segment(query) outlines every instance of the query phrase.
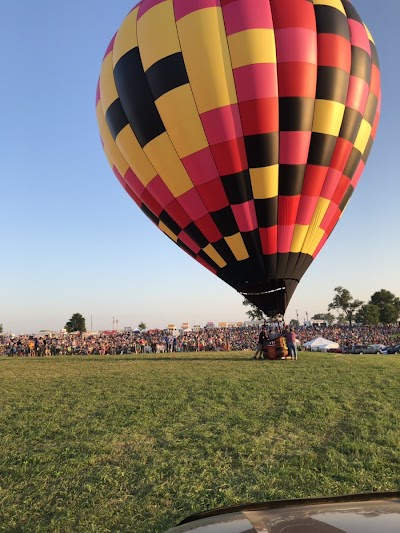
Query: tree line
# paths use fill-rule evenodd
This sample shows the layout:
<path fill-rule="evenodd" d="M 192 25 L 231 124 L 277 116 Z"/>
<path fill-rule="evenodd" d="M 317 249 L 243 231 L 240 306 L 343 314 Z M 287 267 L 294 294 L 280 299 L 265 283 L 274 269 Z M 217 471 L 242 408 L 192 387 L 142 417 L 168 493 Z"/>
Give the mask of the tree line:
<path fill-rule="evenodd" d="M 317 314 L 312 319 L 318 319 L 325 320 L 330 324 L 336 320 L 337 323 L 348 323 L 351 327 L 354 322 L 363 325 L 393 324 L 399 321 L 400 313 L 400 299 L 390 291 L 382 289 L 372 294 L 369 300 L 366 302 L 353 298 L 348 289 L 339 286 L 334 289 L 335 294 L 332 301 L 328 306 L 328 314 Z M 338 312 L 337 318 L 329 311 L 334 310 Z"/>

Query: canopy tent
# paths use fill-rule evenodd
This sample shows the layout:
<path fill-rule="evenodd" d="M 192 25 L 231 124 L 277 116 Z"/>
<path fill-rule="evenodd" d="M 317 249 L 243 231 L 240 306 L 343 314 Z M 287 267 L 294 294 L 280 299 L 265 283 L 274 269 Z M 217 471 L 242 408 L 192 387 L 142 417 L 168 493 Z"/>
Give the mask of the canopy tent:
<path fill-rule="evenodd" d="M 339 348 L 339 344 L 336 342 L 326 339 L 322 337 L 318 337 L 314 339 L 303 344 L 304 347 L 307 348 L 311 349 L 313 351 L 319 351 L 326 350 L 334 348 Z"/>

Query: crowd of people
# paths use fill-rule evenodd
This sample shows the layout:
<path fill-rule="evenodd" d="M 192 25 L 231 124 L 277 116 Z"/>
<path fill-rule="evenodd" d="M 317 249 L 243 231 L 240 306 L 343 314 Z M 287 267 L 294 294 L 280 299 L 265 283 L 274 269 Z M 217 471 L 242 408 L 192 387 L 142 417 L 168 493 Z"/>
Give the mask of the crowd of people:
<path fill-rule="evenodd" d="M 44 356 L 67 355 L 106 355 L 151 353 L 244 350 L 255 350 L 259 340 L 261 325 L 223 328 L 215 327 L 206 327 L 197 331 L 183 331 L 175 337 L 167 330 L 152 330 L 140 332 L 84 333 L 63 333 L 43 335 L 3 335 L 0 339 L 0 353 L 9 356 Z M 356 344 L 380 344 L 389 345 L 400 342 L 400 325 L 386 326 L 357 326 L 353 327 L 334 325 L 332 326 L 301 326 L 294 328 L 295 335 L 300 345 L 319 336 L 326 338 L 337 343 L 341 346 L 350 346 Z M 283 324 L 267 328 L 270 338 L 283 332 Z"/>
<path fill-rule="evenodd" d="M 345 346 L 360 345 L 382 344 L 386 346 L 400 342 L 400 325 L 395 325 L 361 326 L 358 325 L 352 327 L 340 325 L 301 327 L 296 329 L 297 336 L 301 344 L 303 344 L 319 336 L 323 337 L 338 343 L 341 347 Z"/>
<path fill-rule="evenodd" d="M 71 355 L 75 354 L 88 355 L 104 355 L 150 353 L 209 351 L 254 349 L 254 338 L 257 334 L 257 327 L 249 327 L 247 328 L 205 328 L 195 332 L 183 332 L 177 336 L 172 336 L 168 330 L 153 330 L 141 332 L 125 332 L 89 334 L 59 334 L 39 336 L 28 335 L 10 336 L 5 336 L 2 341 L 3 351 L 6 355 L 30 356 Z"/>

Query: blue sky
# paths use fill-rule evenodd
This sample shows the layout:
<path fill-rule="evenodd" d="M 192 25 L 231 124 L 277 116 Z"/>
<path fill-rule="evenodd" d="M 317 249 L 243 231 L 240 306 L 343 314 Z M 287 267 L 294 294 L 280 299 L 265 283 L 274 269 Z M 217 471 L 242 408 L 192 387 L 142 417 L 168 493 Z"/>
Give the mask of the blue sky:
<path fill-rule="evenodd" d="M 115 316 L 119 327 L 134 326 L 143 321 L 150 327 L 164 327 L 168 324 L 238 321 L 247 319 L 240 295 L 185 254 L 156 228 L 138 209 L 116 180 L 102 151 L 95 115 L 95 92 L 103 54 L 112 36 L 134 3 L 128 0 L 93 0 L 62 2 L 46 0 L 3 0 L 0 27 L 0 55 L 2 70 L 0 97 L 2 108 L 0 175 L 1 211 L 0 320 L 5 330 L 17 333 L 62 328 L 73 312 L 80 312 L 96 330 L 111 328 Z M 399 200 L 400 196 L 400 177 L 397 165 L 399 148 L 399 95 L 400 77 L 398 44 L 400 5 L 399 1 L 354 0 L 354 4 L 374 37 L 379 53 L 382 76 L 383 104 L 378 134 L 365 171 L 344 215 L 322 251 L 304 276 L 287 310 L 286 320 L 313 314 L 326 311 L 338 284 L 348 289 L 356 299 L 368 300 L 373 292 L 385 288 L 400 296 Z"/>

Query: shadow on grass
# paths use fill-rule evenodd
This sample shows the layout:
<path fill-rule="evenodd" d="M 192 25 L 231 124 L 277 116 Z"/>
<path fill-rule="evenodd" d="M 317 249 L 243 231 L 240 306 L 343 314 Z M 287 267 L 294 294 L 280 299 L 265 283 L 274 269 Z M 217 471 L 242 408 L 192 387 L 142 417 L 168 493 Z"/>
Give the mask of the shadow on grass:
<path fill-rule="evenodd" d="M 250 360 L 252 358 L 239 357 L 241 356 L 235 357 L 234 356 L 228 357 L 196 356 L 184 357 L 171 357 L 159 355 L 155 356 L 135 357 L 111 356 L 107 356 L 107 359 L 102 358 L 105 356 L 95 356 L 90 358 L 90 361 L 97 362 L 123 361 L 126 362 L 152 362 L 150 361 L 158 362 L 165 361 L 163 362 L 174 361 L 188 362 L 199 361 L 240 361 L 245 362 Z"/>
<path fill-rule="evenodd" d="M 159 354 L 152 356 L 147 355 L 143 357 L 138 356 L 134 357 L 130 356 L 106 356 L 107 358 L 103 356 L 90 356 L 87 360 L 99 362 L 121 361 L 128 362 L 147 362 L 152 361 L 157 362 L 166 361 L 164 362 L 173 361 L 189 362 L 198 361 L 206 361 L 210 362 L 217 361 L 219 362 L 224 361 L 230 362 L 234 361 L 239 362 L 249 362 L 253 360 L 254 364 L 271 363 L 283 363 L 287 360 L 263 360 L 254 361 L 252 355 L 244 356 L 228 356 L 224 357 L 218 356 L 193 355 L 187 356 L 170 356 Z M 88 356 L 81 356 L 86 358 Z"/>
<path fill-rule="evenodd" d="M 0 357 L 0 361 L 20 360 L 39 361 L 55 361 L 64 362 L 69 359 L 72 360 L 78 360 L 96 363 L 124 362 L 128 363 L 145 362 L 173 362 L 177 361 L 186 362 L 204 361 L 213 362 L 254 362 L 254 364 L 277 363 L 283 363 L 287 360 L 269 360 L 265 359 L 255 361 L 250 351 L 247 355 L 212 356 L 210 352 L 202 354 L 196 354 L 187 355 L 190 354 L 171 356 L 167 354 L 156 354 L 154 355 L 146 354 L 142 356 L 138 354 L 110 355 L 60 355 L 49 357 Z"/>

